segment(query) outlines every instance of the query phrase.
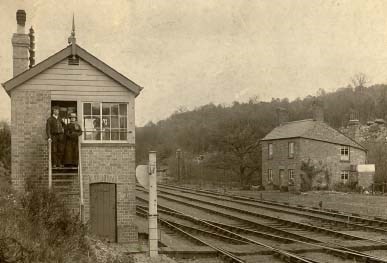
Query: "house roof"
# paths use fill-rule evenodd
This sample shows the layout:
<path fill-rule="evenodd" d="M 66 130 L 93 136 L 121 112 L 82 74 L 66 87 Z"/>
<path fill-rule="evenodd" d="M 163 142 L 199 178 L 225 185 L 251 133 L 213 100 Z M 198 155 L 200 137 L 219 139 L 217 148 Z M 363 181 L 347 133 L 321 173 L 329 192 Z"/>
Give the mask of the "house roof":
<path fill-rule="evenodd" d="M 355 141 L 331 127 L 327 124 L 320 121 L 316 121 L 311 119 L 289 122 L 283 124 L 275 128 L 262 139 L 262 141 L 275 140 L 290 138 L 304 138 L 321 141 L 327 142 L 335 144 L 345 145 L 357 148 L 365 151 L 366 149 L 361 145 Z"/>
<path fill-rule="evenodd" d="M 25 71 L 2 84 L 2 85 L 7 92 L 9 94 L 12 89 L 20 85 L 52 66 L 59 62 L 68 57 L 72 54 L 72 45 L 70 45 L 65 48 L 49 57 L 33 67 Z M 118 72 L 114 69 L 79 46 L 76 44 L 76 55 L 87 62 L 113 79 L 131 91 L 137 96 L 143 88 L 138 85 Z"/>

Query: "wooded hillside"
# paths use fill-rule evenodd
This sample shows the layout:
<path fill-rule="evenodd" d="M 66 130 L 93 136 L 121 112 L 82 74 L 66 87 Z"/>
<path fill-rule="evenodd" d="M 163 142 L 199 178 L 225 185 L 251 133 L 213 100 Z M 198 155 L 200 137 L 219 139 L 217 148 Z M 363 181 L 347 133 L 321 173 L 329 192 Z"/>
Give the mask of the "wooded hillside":
<path fill-rule="evenodd" d="M 263 102 L 256 99 L 252 99 L 246 103 L 235 102 L 229 106 L 209 104 L 190 111 L 179 110 L 167 119 L 154 123 L 150 123 L 136 130 L 137 163 L 146 163 L 148 150 L 157 150 L 159 160 L 164 166 L 168 166 L 169 175 L 174 177 L 178 176 L 176 150 L 181 149 L 184 154 L 180 164 L 180 174 L 182 178 L 193 180 L 220 181 L 236 181 L 243 184 L 250 183 L 256 184 L 260 182 L 260 155 L 259 146 L 257 142 L 277 125 L 276 109 L 280 107 L 288 109 L 290 121 L 311 118 L 312 114 L 312 103 L 317 99 L 323 103 L 324 107 L 325 121 L 333 127 L 337 129 L 347 124 L 350 112 L 357 112 L 361 123 L 378 118 L 387 119 L 387 85 L 374 85 L 367 88 L 360 83 L 357 87 L 350 86 L 328 93 L 321 89 L 315 97 L 311 95 L 293 100 L 273 98 L 270 102 Z M 384 180 L 385 176 L 378 175 L 379 180 Z M 203 161 L 199 160 L 199 155 L 203 155 Z"/>

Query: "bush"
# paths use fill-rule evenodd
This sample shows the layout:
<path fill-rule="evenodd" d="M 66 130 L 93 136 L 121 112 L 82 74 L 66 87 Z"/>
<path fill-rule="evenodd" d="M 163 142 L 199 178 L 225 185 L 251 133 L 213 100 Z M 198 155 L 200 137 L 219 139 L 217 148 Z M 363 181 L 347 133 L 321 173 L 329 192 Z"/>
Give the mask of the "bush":
<path fill-rule="evenodd" d="M 0 262 L 89 262 L 89 247 L 86 236 L 86 227 L 82 225 L 76 216 L 72 215 L 65 207 L 63 203 L 54 193 L 51 193 L 47 190 L 32 190 L 22 195 L 17 197 L 9 191 L 0 192 Z"/>
<path fill-rule="evenodd" d="M 344 192 L 353 192 L 358 191 L 357 183 L 356 182 L 348 183 L 344 184 L 343 182 L 338 182 L 340 183 L 336 183 L 333 188 L 335 191 Z"/>

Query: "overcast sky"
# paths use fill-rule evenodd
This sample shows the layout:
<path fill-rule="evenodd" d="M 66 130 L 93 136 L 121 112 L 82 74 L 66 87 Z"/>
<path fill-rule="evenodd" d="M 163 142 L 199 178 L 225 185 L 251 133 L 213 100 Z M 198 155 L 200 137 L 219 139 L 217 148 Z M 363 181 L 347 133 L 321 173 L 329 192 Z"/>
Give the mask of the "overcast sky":
<path fill-rule="evenodd" d="M 287 97 L 291 99 L 315 93 L 320 88 L 330 91 L 348 84 L 355 73 L 364 72 L 373 83 L 387 83 L 387 1 L 377 0 L 368 1 L 358 0 L 339 1 L 295 0 L 179 0 L 116 0 L 112 1 L 92 0 L 0 0 L 0 83 L 12 77 L 12 55 L 11 38 L 16 29 L 16 9 L 25 9 L 27 13 L 27 26 L 33 25 L 36 32 L 37 48 L 37 63 L 65 47 L 71 30 L 71 13 L 75 12 L 77 42 L 84 48 L 144 88 L 136 101 L 136 124 L 141 126 L 151 120 L 156 121 L 167 117 L 181 106 L 190 109 L 212 102 L 228 104 L 234 101 L 245 101 L 257 95 L 260 100 L 269 100 L 273 97 Z M 10 118 L 10 100 L 2 88 L 0 94 L 0 119 Z"/>

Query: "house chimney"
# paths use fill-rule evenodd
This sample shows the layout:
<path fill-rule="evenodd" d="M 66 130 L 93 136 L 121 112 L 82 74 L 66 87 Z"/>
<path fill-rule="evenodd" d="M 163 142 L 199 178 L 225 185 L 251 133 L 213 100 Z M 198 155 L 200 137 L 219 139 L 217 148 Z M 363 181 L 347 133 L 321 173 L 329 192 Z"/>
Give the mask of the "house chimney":
<path fill-rule="evenodd" d="M 277 117 L 278 123 L 279 126 L 289 121 L 289 115 L 288 111 L 284 108 L 280 108 L 280 107 L 276 109 L 277 113 Z"/>
<path fill-rule="evenodd" d="M 351 110 L 349 116 L 348 129 L 348 133 L 347 135 L 351 138 L 356 141 L 358 141 L 360 134 L 360 128 L 359 115 L 357 111 L 353 110 Z"/>
<path fill-rule="evenodd" d="M 324 120 L 324 114 L 323 105 L 321 101 L 317 101 L 317 100 L 313 102 L 312 106 L 313 118 L 315 121 L 319 121 L 323 122 Z"/>
<path fill-rule="evenodd" d="M 13 52 L 13 76 L 19 75 L 21 73 L 25 71 L 29 68 L 29 55 L 30 41 L 29 37 L 25 32 L 26 12 L 23 10 L 18 10 L 16 14 L 17 26 L 17 33 L 14 33 L 12 38 Z"/>

